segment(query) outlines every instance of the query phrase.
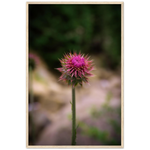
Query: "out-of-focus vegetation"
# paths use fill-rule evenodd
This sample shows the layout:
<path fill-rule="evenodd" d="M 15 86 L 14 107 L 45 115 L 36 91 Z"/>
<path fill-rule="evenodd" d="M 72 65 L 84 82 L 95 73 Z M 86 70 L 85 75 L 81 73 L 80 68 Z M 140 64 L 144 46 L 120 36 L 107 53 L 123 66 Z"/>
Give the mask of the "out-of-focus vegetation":
<path fill-rule="evenodd" d="M 121 5 L 119 4 L 108 5 L 100 4 L 92 5 L 82 4 L 78 5 L 62 4 L 63 5 L 55 4 L 30 4 L 29 7 L 29 49 L 38 53 L 43 59 L 47 64 L 50 69 L 54 70 L 54 68 L 61 67 L 59 63 L 58 58 L 62 58 L 63 54 L 72 51 L 81 52 L 90 54 L 100 55 L 103 63 L 102 65 L 109 68 L 114 69 L 120 65 L 121 53 Z"/>
<path fill-rule="evenodd" d="M 111 97 L 111 93 L 108 93 L 106 99 L 105 103 L 102 105 L 101 109 L 98 110 L 94 107 L 93 106 L 90 112 L 91 112 L 92 120 L 91 119 L 92 123 L 94 120 L 92 119 L 98 119 L 107 118 L 107 124 L 112 128 L 114 133 L 112 135 L 106 130 L 102 130 L 99 128 L 92 126 L 87 125 L 86 123 L 82 122 L 79 123 L 79 127 L 82 129 L 82 133 L 85 135 L 89 135 L 88 136 L 93 138 L 101 142 L 102 145 L 121 145 L 121 119 L 120 121 L 121 115 L 121 107 L 115 108 L 111 107 L 110 104 Z M 113 117 L 111 118 L 110 116 L 115 116 L 115 120 Z M 117 115 L 117 116 L 114 115 L 118 114 Z"/>
<path fill-rule="evenodd" d="M 82 133 L 85 135 L 87 135 L 96 140 L 100 141 L 102 144 L 100 145 L 121 145 L 120 131 L 117 135 L 119 137 L 113 137 L 109 135 L 111 134 L 107 131 L 101 130 L 96 127 L 92 126 L 88 126 L 87 124 L 82 123 L 81 125 Z M 112 120 L 113 124 L 112 122 L 112 126 L 115 132 L 118 132 L 118 130 L 121 131 L 120 126 L 115 120 Z M 116 128 L 117 125 L 117 130 Z"/>

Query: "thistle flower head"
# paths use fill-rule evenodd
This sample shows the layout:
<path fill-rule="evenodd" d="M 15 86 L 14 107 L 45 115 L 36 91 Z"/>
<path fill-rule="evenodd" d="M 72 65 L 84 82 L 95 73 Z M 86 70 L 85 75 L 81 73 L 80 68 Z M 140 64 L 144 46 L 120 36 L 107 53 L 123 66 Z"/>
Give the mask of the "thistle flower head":
<path fill-rule="evenodd" d="M 68 82 L 68 84 L 73 84 L 73 86 L 75 86 L 79 83 L 81 86 L 82 84 L 82 82 L 88 83 L 88 77 L 93 75 L 89 72 L 93 70 L 93 64 L 91 59 L 90 61 L 88 55 L 85 56 L 79 53 L 79 54 L 74 53 L 74 54 L 69 53 L 69 54 L 64 55 L 64 58 L 60 60 L 62 67 L 63 68 L 57 68 L 57 70 L 59 70 L 62 74 L 59 79 L 59 80 L 63 80 Z"/>

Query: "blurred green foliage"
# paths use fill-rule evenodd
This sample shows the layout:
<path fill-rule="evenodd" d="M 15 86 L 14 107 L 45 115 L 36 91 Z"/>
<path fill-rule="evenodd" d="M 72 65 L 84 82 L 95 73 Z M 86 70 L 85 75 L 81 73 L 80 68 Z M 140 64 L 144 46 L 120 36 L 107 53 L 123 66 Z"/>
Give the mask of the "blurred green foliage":
<path fill-rule="evenodd" d="M 92 126 L 88 126 L 88 125 L 82 122 L 79 124 L 79 126 L 82 130 L 82 133 L 85 135 L 87 135 L 97 140 L 98 140 L 104 144 L 107 142 L 105 141 L 108 141 L 109 136 L 107 131 L 102 131 L 97 128 Z"/>
<path fill-rule="evenodd" d="M 61 66 L 57 58 L 62 58 L 64 53 L 76 51 L 77 52 L 81 51 L 81 52 L 90 54 L 101 55 L 102 53 L 102 58 L 105 66 L 110 68 L 114 68 L 120 65 L 121 57 L 121 4 L 106 4 L 108 5 L 100 4 L 96 4 L 91 5 L 85 4 L 71 4 L 61 4 L 63 5 L 57 4 L 29 4 L 29 49 L 37 52 L 43 59 L 51 69 Z"/>
<path fill-rule="evenodd" d="M 82 130 L 82 132 L 84 135 L 88 135 L 88 136 L 97 140 L 101 142 L 101 145 L 121 145 L 121 138 L 115 137 L 110 136 L 110 133 L 108 131 L 102 130 L 99 129 L 93 126 L 89 126 L 86 124 L 82 122 L 82 123 L 79 124 L 79 126 Z M 112 126 L 114 130 L 114 131 L 118 133 L 118 131 L 120 128 L 120 126 L 117 126 L 118 128 L 116 129 L 114 125 L 115 123 L 115 125 L 119 125 L 118 124 L 114 119 L 113 122 Z"/>
<path fill-rule="evenodd" d="M 112 136 L 108 131 L 104 130 L 99 130 L 101 129 L 92 126 L 88 126 L 88 125 L 82 122 L 81 121 L 81 126 L 83 133 L 99 141 L 104 145 L 121 145 L 121 107 L 113 108 L 114 107 L 110 106 L 110 102 L 112 97 L 112 93 L 110 92 L 108 92 L 105 102 L 103 103 L 101 108 L 100 109 L 96 109 L 96 107 L 92 107 L 90 112 L 93 120 L 93 122 L 95 118 L 97 121 L 97 119 L 101 120 L 103 118 L 107 118 L 107 125 L 108 123 L 111 127 L 113 131 L 113 132 Z M 116 116 L 115 118 L 113 117 Z"/>

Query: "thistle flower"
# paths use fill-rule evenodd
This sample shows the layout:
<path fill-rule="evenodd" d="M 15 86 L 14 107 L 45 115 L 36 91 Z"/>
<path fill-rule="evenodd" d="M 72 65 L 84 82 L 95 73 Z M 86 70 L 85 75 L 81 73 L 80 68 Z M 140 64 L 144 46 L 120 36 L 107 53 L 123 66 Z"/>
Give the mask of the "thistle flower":
<path fill-rule="evenodd" d="M 57 68 L 57 70 L 59 70 L 62 74 L 59 79 L 60 80 L 62 80 L 68 82 L 69 86 L 71 83 L 74 87 L 75 86 L 79 83 L 82 87 L 82 82 L 88 83 L 88 77 L 93 75 L 93 74 L 89 72 L 92 71 L 94 69 L 93 64 L 93 60 L 89 60 L 90 56 L 89 58 L 88 55 L 84 56 L 84 54 L 78 53 L 80 54 L 74 53 L 75 54 L 68 53 L 70 54 L 65 54 L 63 59 L 60 60 L 62 67 L 63 68 Z"/>

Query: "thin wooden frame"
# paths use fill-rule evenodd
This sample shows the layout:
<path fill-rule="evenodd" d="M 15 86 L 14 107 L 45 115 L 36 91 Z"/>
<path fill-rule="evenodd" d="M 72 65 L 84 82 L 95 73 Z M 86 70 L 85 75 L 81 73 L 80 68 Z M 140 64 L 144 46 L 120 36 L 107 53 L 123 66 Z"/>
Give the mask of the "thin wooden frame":
<path fill-rule="evenodd" d="M 62 1 L 54 0 L 56 1 L 41 0 L 43 1 L 33 0 L 24 0 L 23 5 L 23 148 L 124 148 L 124 1 L 122 0 L 118 0 L 114 1 L 110 0 L 106 0 L 100 1 L 101 0 L 93 1 L 89 1 L 85 0 L 79 1 L 72 1 L 68 0 Z M 28 113 L 28 86 L 29 88 L 28 81 L 28 56 L 29 48 L 28 50 L 29 45 L 28 40 L 29 36 L 28 31 L 29 33 L 28 18 L 29 14 L 28 7 L 29 9 L 29 4 L 120 4 L 121 6 L 121 146 L 113 146 L 109 145 L 101 146 L 102 145 L 96 146 L 89 146 L 91 145 L 85 146 L 66 146 L 62 145 L 62 146 L 53 145 L 49 146 L 39 145 L 40 146 L 35 145 L 33 146 L 29 145 L 28 140 L 28 120 L 29 117 L 27 111 Z"/>

